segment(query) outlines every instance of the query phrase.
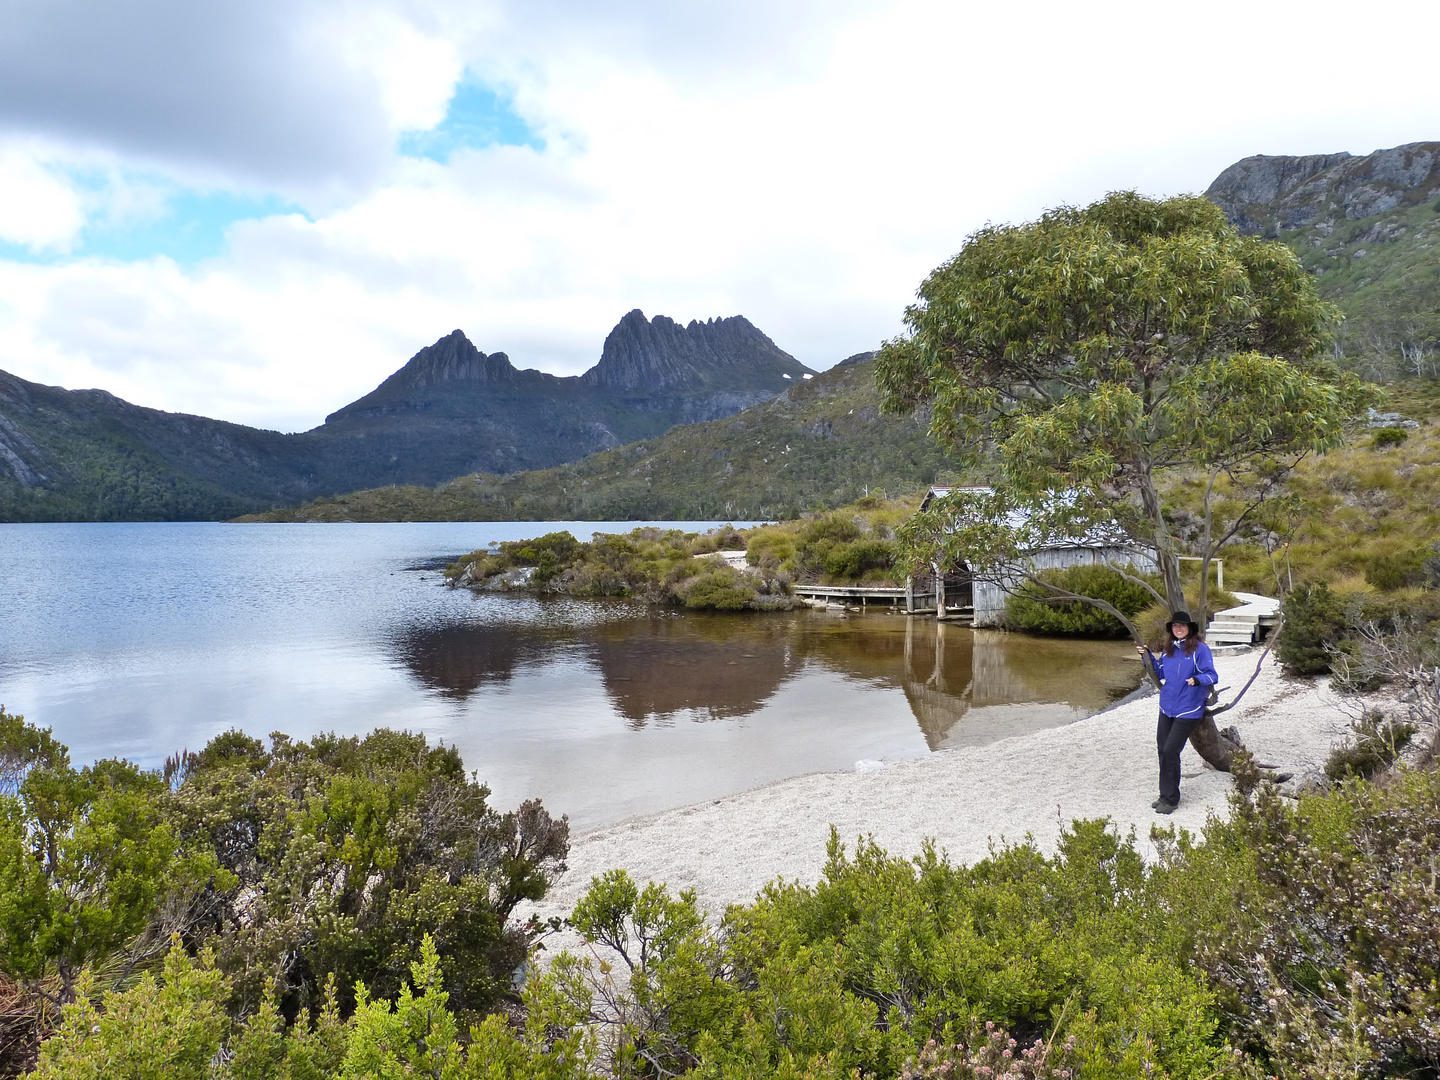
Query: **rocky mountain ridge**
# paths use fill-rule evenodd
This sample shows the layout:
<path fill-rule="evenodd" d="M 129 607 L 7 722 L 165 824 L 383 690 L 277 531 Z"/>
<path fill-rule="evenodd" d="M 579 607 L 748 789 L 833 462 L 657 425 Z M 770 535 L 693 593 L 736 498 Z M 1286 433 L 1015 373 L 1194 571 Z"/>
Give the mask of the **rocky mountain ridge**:
<path fill-rule="evenodd" d="M 483 353 L 459 329 L 425 348 L 368 394 L 330 414 L 318 428 L 294 436 L 136 406 L 102 391 L 67 391 L 0 373 L 0 520 L 122 520 L 219 518 L 377 485 L 438 483 L 476 470 L 496 474 L 555 466 L 613 446 L 658 435 L 677 424 L 720 418 L 769 398 L 812 373 L 741 316 L 680 325 L 661 315 L 650 321 L 638 310 L 628 313 L 608 336 L 600 361 L 583 376 L 561 377 L 514 366 L 505 352 Z"/>
<path fill-rule="evenodd" d="M 771 387 L 778 393 L 786 376 L 792 381 L 814 373 L 783 351 L 742 316 L 691 322 L 684 326 L 662 315 L 648 321 L 638 308 L 625 315 L 606 338 L 599 363 L 578 378 L 587 385 L 623 392 L 652 388 L 693 391 L 709 388 L 728 389 Z"/>
<path fill-rule="evenodd" d="M 946 451 L 928 433 L 928 416 L 896 416 L 882 413 L 874 377 L 874 354 L 861 352 L 768 400 L 723 419 L 675 427 L 658 437 L 610 449 L 558 467 L 503 475 L 474 474 L 434 487 L 391 487 L 358 491 L 260 515 L 261 521 L 585 520 L 748 520 L 793 517 L 815 506 L 836 506 L 882 490 L 894 496 L 936 482 L 956 482 Z"/>
<path fill-rule="evenodd" d="M 1223 209 L 1233 224 L 1246 233 L 1274 233 L 1315 225 L 1333 230 L 1338 219 L 1354 221 L 1374 217 L 1403 206 L 1416 206 L 1440 194 L 1440 142 L 1416 142 L 1358 157 L 1345 152 L 1294 157 L 1257 155 L 1240 161 L 1221 172 L 1204 194 Z"/>
<path fill-rule="evenodd" d="M 1295 251 L 1306 269 L 1316 276 L 1320 295 L 1336 303 L 1346 317 L 1337 334 L 1338 349 L 1365 377 L 1383 382 L 1407 376 L 1440 375 L 1440 141 L 1414 142 L 1362 156 L 1343 153 L 1295 157 L 1259 156 L 1243 159 L 1222 172 L 1205 193 L 1241 231 L 1283 241 Z"/>

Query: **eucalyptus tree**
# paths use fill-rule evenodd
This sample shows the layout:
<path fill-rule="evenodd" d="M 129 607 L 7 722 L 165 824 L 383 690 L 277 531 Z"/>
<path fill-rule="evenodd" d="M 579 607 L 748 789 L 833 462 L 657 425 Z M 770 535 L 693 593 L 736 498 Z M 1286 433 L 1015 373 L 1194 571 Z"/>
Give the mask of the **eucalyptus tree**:
<path fill-rule="evenodd" d="M 942 500 L 902 531 L 902 558 L 915 566 L 938 557 L 963 562 L 1003 583 L 1031 580 L 1059 599 L 1109 605 L 1044 584 L 1029 567 L 1025 552 L 1056 540 L 1096 537 L 1150 554 L 1164 584 L 1151 595 L 1173 609 L 1186 606 L 1177 559 L 1192 552 L 1202 559 L 1200 604 L 1205 604 L 1209 562 L 1223 545 L 1255 525 L 1260 510 L 1282 493 L 1284 478 L 1304 457 L 1339 445 L 1348 421 L 1371 399 L 1368 387 L 1331 367 L 1321 354 L 1338 313 L 1321 299 L 1293 253 L 1283 245 L 1237 234 L 1217 207 L 1198 196 L 1156 201 L 1123 191 L 1084 208 L 1062 207 L 1020 226 L 989 226 L 971 235 L 959 253 L 928 276 L 905 316 L 909 334 L 885 344 L 877 359 L 877 381 L 890 411 L 929 409 L 931 433 L 954 450 L 962 466 L 982 466 L 993 474 L 993 494 Z M 1177 515 L 1166 491 L 1186 482 L 1199 511 Z"/>

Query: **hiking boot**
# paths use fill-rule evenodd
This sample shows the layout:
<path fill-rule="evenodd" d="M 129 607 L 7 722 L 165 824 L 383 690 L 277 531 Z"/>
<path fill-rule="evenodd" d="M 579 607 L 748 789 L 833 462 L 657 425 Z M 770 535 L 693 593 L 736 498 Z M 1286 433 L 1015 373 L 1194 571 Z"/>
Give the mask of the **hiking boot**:
<path fill-rule="evenodd" d="M 1170 803 L 1163 800 L 1157 800 L 1153 805 L 1156 812 L 1160 814 L 1167 815 L 1171 814 L 1178 808 L 1178 804 Z"/>

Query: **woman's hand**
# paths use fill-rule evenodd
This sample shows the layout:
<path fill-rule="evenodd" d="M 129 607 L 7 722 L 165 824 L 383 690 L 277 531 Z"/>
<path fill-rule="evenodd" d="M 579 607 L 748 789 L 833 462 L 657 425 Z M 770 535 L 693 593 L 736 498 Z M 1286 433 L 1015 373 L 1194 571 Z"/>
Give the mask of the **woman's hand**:
<path fill-rule="evenodd" d="M 1196 678 L 1192 677 L 1186 680 L 1187 685 L 1193 686 L 1197 685 Z"/>
<path fill-rule="evenodd" d="M 1143 657 L 1146 653 L 1148 651 L 1145 646 L 1138 644 L 1135 647 L 1136 651 Z"/>

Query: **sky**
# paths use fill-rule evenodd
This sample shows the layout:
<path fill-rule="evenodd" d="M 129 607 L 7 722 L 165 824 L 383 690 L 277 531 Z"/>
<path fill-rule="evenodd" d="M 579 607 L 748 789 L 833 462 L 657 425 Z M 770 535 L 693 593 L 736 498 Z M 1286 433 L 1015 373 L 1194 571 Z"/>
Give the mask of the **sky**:
<path fill-rule="evenodd" d="M 1432 74 L 1440 4 L 1375 3 L 1359 19 L 1352 4 L 1220 0 L 1209 3 L 894 0 L 8 0 L 0 9 L 0 370 L 50 385 L 103 388 L 138 404 L 289 431 L 306 429 L 375 386 L 420 348 L 459 327 L 483 352 L 505 351 L 517 366 L 576 375 L 597 361 L 606 332 L 631 308 L 684 321 L 743 314 L 801 361 L 819 370 L 897 334 L 919 282 L 985 223 L 1028 221 L 1056 204 L 1084 204 L 1123 188 L 1159 196 L 1203 191 L 1223 168 L 1250 154 L 1357 153 L 1440 137 L 1440 88 Z"/>

